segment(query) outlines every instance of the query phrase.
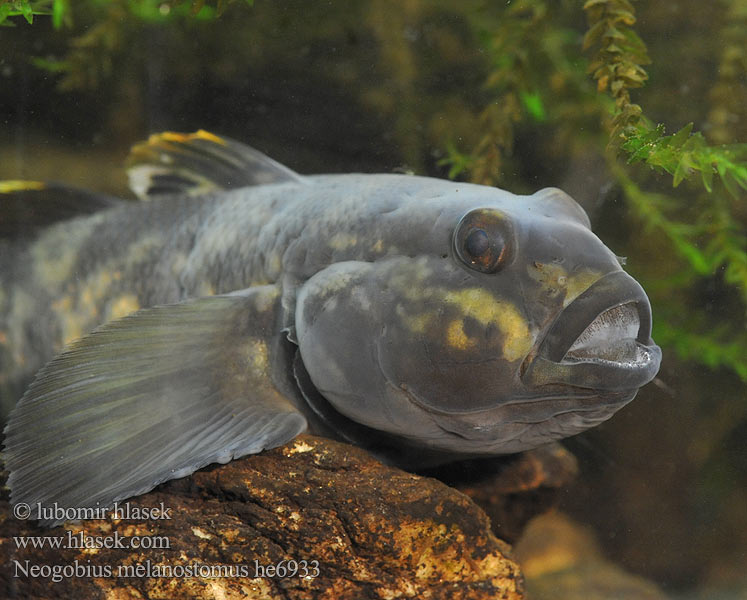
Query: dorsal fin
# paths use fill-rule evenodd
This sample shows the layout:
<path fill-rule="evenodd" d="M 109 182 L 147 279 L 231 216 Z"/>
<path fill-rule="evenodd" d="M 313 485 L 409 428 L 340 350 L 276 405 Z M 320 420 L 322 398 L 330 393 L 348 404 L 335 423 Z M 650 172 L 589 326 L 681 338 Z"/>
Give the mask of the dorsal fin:
<path fill-rule="evenodd" d="M 110 208 L 122 202 L 115 198 L 59 184 L 36 181 L 10 180 L 0 182 L 0 238 L 10 239 L 23 237 L 33 234 L 39 229 L 60 221 Z"/>
<path fill-rule="evenodd" d="M 251 147 L 227 138 L 217 136 L 203 130 L 192 133 L 165 132 L 151 135 L 147 141 L 133 146 L 127 161 L 130 188 L 142 200 L 165 194 L 176 194 L 199 195 L 207 192 L 280 182 L 304 182 L 303 177 Z"/>

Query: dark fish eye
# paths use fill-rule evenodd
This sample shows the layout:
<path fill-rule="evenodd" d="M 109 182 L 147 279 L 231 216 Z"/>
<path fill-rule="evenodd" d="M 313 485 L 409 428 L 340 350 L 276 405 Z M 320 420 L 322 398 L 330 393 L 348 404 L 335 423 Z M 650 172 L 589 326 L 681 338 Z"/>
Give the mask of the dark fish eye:
<path fill-rule="evenodd" d="M 481 229 L 475 229 L 468 234 L 465 240 L 464 247 L 466 254 L 476 259 L 480 258 L 490 250 L 490 241 L 486 232 Z"/>
<path fill-rule="evenodd" d="M 480 272 L 489 273 L 495 272 L 506 263 L 508 252 L 505 233 L 508 227 L 506 219 L 500 212 L 487 209 L 479 209 L 467 213 L 460 221 L 455 231 L 454 238 L 454 244 L 456 253 L 467 266 Z"/>

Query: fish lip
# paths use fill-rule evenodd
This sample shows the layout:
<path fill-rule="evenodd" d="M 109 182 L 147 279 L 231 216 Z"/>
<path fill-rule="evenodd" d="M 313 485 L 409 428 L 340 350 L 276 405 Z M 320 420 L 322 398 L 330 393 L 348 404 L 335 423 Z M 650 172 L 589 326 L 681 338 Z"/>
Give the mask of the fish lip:
<path fill-rule="evenodd" d="M 604 392 L 622 392 L 636 389 L 652 380 L 658 371 L 661 359 L 661 351 L 651 338 L 652 317 L 649 301 L 643 289 L 637 281 L 623 271 L 614 271 L 603 276 L 588 288 L 565 308 L 550 326 L 535 352 L 525 361 L 522 379 L 524 383 L 533 387 L 558 384 Z M 566 354 L 589 324 L 604 312 L 628 304 L 636 308 L 639 320 L 639 330 L 635 341 L 638 360 L 622 362 L 596 357 L 566 358 Z"/>

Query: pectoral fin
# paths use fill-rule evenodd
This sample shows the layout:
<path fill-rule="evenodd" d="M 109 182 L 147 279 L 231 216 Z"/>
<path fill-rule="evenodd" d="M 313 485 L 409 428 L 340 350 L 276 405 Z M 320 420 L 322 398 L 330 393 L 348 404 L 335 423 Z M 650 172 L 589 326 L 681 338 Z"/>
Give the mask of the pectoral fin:
<path fill-rule="evenodd" d="M 15 409 L 6 428 L 5 457 L 12 502 L 65 508 L 103 506 L 147 491 L 164 481 L 185 476 L 210 463 L 221 462 L 284 444 L 306 428 L 306 420 L 272 382 L 269 342 L 274 335 L 279 296 L 276 286 L 263 286 L 228 295 L 210 297 L 146 309 L 105 325 L 72 344 L 42 370 Z"/>

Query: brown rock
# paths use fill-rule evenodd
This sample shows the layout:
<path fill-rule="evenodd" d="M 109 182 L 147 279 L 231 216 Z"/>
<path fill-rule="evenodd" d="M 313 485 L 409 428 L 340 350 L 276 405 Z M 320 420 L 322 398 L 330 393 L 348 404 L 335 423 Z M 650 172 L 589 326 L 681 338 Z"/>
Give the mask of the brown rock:
<path fill-rule="evenodd" d="M 652 583 L 641 577 L 630 573 L 604 558 L 595 537 L 590 528 L 580 525 L 561 513 L 551 512 L 532 519 L 516 546 L 516 554 L 525 573 L 528 593 L 533 600 L 566 600 L 573 599 L 596 600 L 666 600 L 665 594 Z"/>
<path fill-rule="evenodd" d="M 467 495 L 486 512 L 492 523 L 494 533 L 503 540 L 513 543 L 519 538 L 527 522 L 536 515 L 546 512 L 558 502 L 560 490 L 571 483 L 578 473 L 577 461 L 571 453 L 556 443 L 519 454 L 498 458 L 477 460 L 448 466 L 439 470 L 438 477 Z"/>
<path fill-rule="evenodd" d="M 312 436 L 302 436 L 284 447 L 195 473 L 192 477 L 164 484 L 152 492 L 122 504 L 130 510 L 164 507 L 169 518 L 87 520 L 47 530 L 11 517 L 6 495 L 0 508 L 0 545 L 5 556 L 0 579 L 0 598 L 210 599 L 259 598 L 351 598 L 359 599 L 408 598 L 522 599 L 523 579 L 516 564 L 508 557 L 509 547 L 493 535 L 486 515 L 462 494 L 433 479 L 420 477 L 383 465 L 358 448 Z M 150 548 L 51 548 L 48 540 L 42 548 L 22 548 L 13 537 L 28 535 L 94 545 L 116 538 L 127 545 L 140 535 Z"/>

